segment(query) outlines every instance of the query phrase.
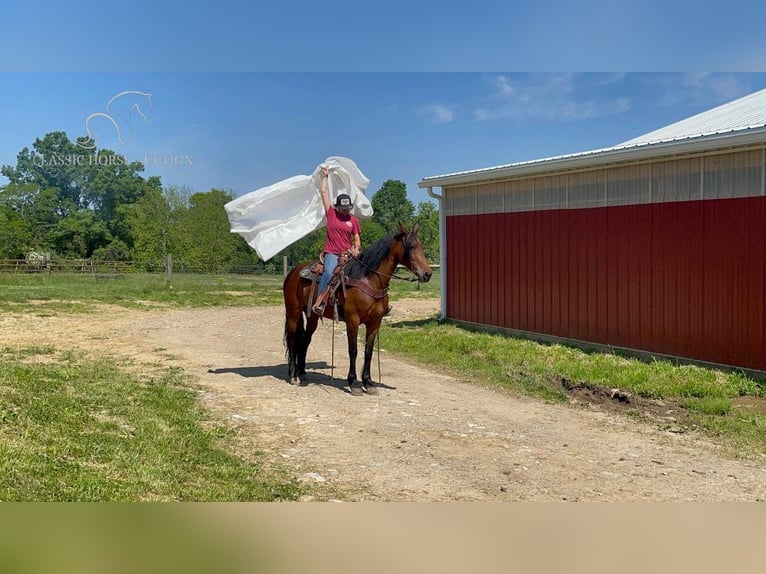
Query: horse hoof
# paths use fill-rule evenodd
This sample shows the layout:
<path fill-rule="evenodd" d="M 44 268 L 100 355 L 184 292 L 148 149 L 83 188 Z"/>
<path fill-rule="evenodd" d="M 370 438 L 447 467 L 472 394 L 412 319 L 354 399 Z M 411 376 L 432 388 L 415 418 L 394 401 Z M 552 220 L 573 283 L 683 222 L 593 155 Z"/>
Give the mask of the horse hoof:
<path fill-rule="evenodd" d="M 350 389 L 350 394 L 354 396 L 361 396 L 364 394 L 363 390 L 361 386 L 351 386 Z"/>
<path fill-rule="evenodd" d="M 369 394 L 370 395 L 378 395 L 379 391 L 375 384 L 376 383 L 369 383 L 363 387 L 363 390 Z"/>

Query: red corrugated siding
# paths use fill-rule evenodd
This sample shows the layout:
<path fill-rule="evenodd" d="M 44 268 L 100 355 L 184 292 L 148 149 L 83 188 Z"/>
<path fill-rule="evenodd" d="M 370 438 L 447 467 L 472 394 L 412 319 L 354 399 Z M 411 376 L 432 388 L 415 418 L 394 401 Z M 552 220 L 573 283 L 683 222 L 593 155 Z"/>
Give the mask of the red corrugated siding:
<path fill-rule="evenodd" d="M 766 272 L 766 198 L 758 197 L 570 210 L 558 210 L 447 217 L 447 312 L 450 318 L 744 367 L 766 370 Z"/>

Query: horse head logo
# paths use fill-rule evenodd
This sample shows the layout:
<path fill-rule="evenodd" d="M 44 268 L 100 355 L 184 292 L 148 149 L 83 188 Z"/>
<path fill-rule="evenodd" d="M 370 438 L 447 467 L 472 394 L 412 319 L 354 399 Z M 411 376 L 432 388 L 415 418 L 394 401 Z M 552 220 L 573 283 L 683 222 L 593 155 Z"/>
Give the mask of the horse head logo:
<path fill-rule="evenodd" d="M 96 148 L 98 144 L 98 134 L 95 129 L 96 119 L 103 118 L 114 127 L 119 143 L 126 145 L 133 141 L 133 130 L 132 119 L 135 114 L 139 115 L 146 123 L 151 123 L 153 119 L 151 93 L 130 90 L 118 93 L 109 100 L 105 107 L 105 111 L 92 113 L 86 118 L 85 123 L 87 138 L 79 138 L 77 143 L 80 147 L 91 150 Z"/>

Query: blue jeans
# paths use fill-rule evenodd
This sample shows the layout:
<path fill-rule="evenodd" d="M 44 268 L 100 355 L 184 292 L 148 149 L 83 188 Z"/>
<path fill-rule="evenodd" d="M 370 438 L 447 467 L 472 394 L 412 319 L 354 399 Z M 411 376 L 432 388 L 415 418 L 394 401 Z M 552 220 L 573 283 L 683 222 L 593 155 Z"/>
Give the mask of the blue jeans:
<path fill-rule="evenodd" d="M 325 253 L 324 258 L 324 270 L 319 283 L 319 289 L 317 295 L 321 294 L 325 290 L 331 279 L 334 269 L 337 267 L 340 255 L 332 253 Z"/>

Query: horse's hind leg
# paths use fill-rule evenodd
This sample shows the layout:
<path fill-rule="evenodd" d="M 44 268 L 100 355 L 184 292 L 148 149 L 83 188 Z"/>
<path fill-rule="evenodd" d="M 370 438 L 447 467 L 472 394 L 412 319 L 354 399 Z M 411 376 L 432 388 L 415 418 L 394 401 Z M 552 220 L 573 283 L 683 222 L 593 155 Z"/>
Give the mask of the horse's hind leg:
<path fill-rule="evenodd" d="M 307 382 L 306 363 L 307 352 L 313 335 L 317 327 L 319 318 L 318 316 L 312 313 L 307 320 L 305 330 L 302 330 L 301 337 L 298 345 L 296 367 L 297 371 L 297 375 L 301 382 L 303 383 Z"/>
<path fill-rule="evenodd" d="M 300 355 L 301 341 L 303 338 L 304 327 L 303 322 L 303 318 L 301 313 L 288 312 L 286 317 L 285 330 L 285 341 L 288 366 L 288 382 L 293 385 L 297 382 L 299 375 L 299 368 L 298 359 Z M 305 350 L 303 354 L 305 362 Z"/>

